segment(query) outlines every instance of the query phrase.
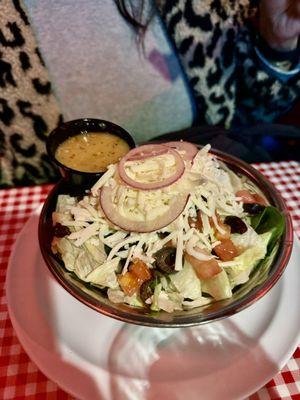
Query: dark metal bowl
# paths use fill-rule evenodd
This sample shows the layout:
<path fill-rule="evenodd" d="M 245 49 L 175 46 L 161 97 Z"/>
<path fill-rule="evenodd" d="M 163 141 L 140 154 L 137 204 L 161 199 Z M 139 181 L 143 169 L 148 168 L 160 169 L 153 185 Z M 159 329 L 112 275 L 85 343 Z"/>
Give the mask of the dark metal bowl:
<path fill-rule="evenodd" d="M 124 304 L 115 304 L 110 302 L 100 290 L 94 289 L 76 278 L 74 274 L 67 271 L 59 260 L 51 251 L 51 227 L 52 223 L 51 215 L 55 208 L 58 194 L 64 193 L 68 194 L 70 190 L 69 184 L 62 180 L 53 188 L 46 201 L 42 210 L 39 223 L 39 241 L 42 254 L 47 265 L 58 281 L 68 292 L 84 304 L 105 315 L 125 322 L 148 326 L 161 327 L 180 327 L 191 326 L 211 322 L 237 313 L 259 300 L 274 286 L 283 273 L 291 255 L 293 240 L 293 232 L 291 219 L 285 203 L 275 188 L 264 176 L 251 166 L 238 159 L 218 151 L 212 151 L 218 159 L 224 162 L 234 171 L 246 176 L 262 191 L 270 203 L 281 211 L 285 218 L 285 230 L 279 244 L 279 248 L 268 274 L 262 276 L 259 271 L 251 275 L 249 280 L 246 284 L 241 286 L 241 290 L 235 291 L 232 298 L 216 302 L 209 305 L 200 307 L 187 311 L 178 311 L 171 314 L 162 311 L 158 312 L 131 307 Z M 256 281 L 260 283 L 255 286 Z"/>

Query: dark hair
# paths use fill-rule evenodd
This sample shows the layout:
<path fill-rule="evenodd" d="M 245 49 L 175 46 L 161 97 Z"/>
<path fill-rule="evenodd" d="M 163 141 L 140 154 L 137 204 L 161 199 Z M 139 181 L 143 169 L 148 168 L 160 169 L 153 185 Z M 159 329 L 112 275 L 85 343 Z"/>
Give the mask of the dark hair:
<path fill-rule="evenodd" d="M 148 26 L 150 23 L 155 13 L 155 0 L 114 0 L 118 10 L 121 15 L 126 21 L 133 29 L 137 35 L 139 39 L 143 38 Z"/>

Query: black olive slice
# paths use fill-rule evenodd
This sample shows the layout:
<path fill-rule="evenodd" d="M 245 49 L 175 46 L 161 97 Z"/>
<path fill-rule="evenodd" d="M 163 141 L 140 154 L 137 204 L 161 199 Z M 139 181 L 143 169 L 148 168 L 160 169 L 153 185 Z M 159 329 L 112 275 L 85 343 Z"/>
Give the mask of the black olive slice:
<path fill-rule="evenodd" d="M 245 212 L 251 215 L 256 215 L 261 213 L 265 208 L 263 205 L 254 203 L 249 203 L 251 204 L 243 204 L 243 208 Z"/>
<path fill-rule="evenodd" d="M 70 229 L 66 226 L 61 225 L 60 223 L 56 223 L 53 228 L 53 236 L 60 238 L 62 238 L 66 236 L 71 234 L 71 233 Z"/>
<path fill-rule="evenodd" d="M 153 279 L 151 279 L 144 282 L 143 283 L 140 288 L 140 297 L 143 302 L 144 302 L 152 296 L 154 292 L 154 290 L 153 288 L 155 284 L 155 280 Z"/>
<path fill-rule="evenodd" d="M 173 247 L 164 247 L 155 253 L 153 256 L 155 260 L 155 264 L 156 268 L 163 272 L 167 273 L 171 273 L 174 272 L 175 267 L 176 253 L 176 249 Z"/>
<path fill-rule="evenodd" d="M 237 233 L 242 234 L 246 232 L 247 231 L 247 227 L 244 221 L 240 218 L 236 216 L 228 216 L 224 219 L 224 223 L 230 226 L 231 228 L 231 233 Z"/>

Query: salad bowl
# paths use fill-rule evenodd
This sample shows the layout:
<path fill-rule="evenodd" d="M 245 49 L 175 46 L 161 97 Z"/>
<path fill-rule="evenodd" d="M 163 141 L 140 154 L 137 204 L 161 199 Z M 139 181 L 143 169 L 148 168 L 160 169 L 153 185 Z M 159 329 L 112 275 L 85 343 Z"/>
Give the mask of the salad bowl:
<path fill-rule="evenodd" d="M 53 229 L 52 214 L 56 209 L 57 200 L 59 195 L 63 194 L 67 195 L 74 192 L 74 187 L 70 181 L 63 179 L 55 186 L 48 196 L 41 212 L 39 224 L 39 238 L 40 248 L 45 262 L 49 269 L 61 285 L 73 296 L 87 306 L 107 316 L 129 323 L 155 327 L 184 327 L 208 323 L 235 314 L 250 306 L 264 296 L 275 284 L 284 272 L 290 258 L 293 242 L 293 233 L 291 219 L 284 201 L 271 183 L 253 167 L 238 159 L 229 155 L 215 150 L 210 150 L 217 160 L 234 172 L 244 177 L 255 185 L 265 197 L 270 205 L 275 207 L 283 217 L 283 232 L 270 255 L 264 261 L 260 268 L 255 268 L 250 275 L 249 279 L 243 284 L 239 285 L 233 290 L 232 297 L 217 301 L 187 310 L 178 310 L 170 313 L 163 311 L 154 311 L 147 307 L 143 308 L 130 306 L 126 304 L 113 302 L 98 288 L 78 279 L 76 275 L 64 268 L 64 264 L 58 256 L 53 253 L 51 245 L 53 237 Z M 80 194 L 77 187 L 77 196 Z"/>

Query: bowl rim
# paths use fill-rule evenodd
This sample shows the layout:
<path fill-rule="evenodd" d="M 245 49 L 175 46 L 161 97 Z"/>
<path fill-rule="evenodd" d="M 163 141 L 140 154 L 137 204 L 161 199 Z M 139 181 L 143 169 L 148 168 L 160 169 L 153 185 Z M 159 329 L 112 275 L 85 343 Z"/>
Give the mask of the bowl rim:
<path fill-rule="evenodd" d="M 293 230 L 291 217 L 287 207 L 283 199 L 272 183 L 267 180 L 260 172 L 250 165 L 243 161 L 235 157 L 218 150 L 212 149 L 209 151 L 218 157 L 219 160 L 224 162 L 231 168 L 248 177 L 263 193 L 268 199 L 272 205 L 279 209 L 285 218 L 285 230 L 280 242 L 276 257 L 272 264 L 272 269 L 266 281 L 251 290 L 248 294 L 228 305 L 225 305 L 221 310 L 213 311 L 208 315 L 179 316 L 181 320 L 170 318 L 170 321 L 160 319 L 150 318 L 141 314 L 135 314 L 125 310 L 116 309 L 108 305 L 97 300 L 76 286 L 71 284 L 64 279 L 62 271 L 60 271 L 53 265 L 50 255 L 43 244 L 43 236 L 44 222 L 48 208 L 54 196 L 64 182 L 63 178 L 55 185 L 49 194 L 43 206 L 39 220 L 38 235 L 41 252 L 44 260 L 48 268 L 57 280 L 71 295 L 84 304 L 100 313 L 123 322 L 146 326 L 157 327 L 166 327 L 173 328 L 193 326 L 208 323 L 231 316 L 245 309 L 263 297 L 276 283 L 282 275 L 287 265 L 291 255 L 293 243 Z"/>
<path fill-rule="evenodd" d="M 122 127 L 110 121 L 102 119 L 90 118 L 78 118 L 80 119 L 71 120 L 64 122 L 60 124 L 54 129 L 49 134 L 46 139 L 46 148 L 47 154 L 50 159 L 57 167 L 62 169 L 66 171 L 70 174 L 77 174 L 81 175 L 85 177 L 95 177 L 103 175 L 105 171 L 93 172 L 82 171 L 69 167 L 57 160 L 51 148 L 51 144 L 55 136 L 63 129 L 71 129 L 78 124 L 83 123 L 81 124 L 87 123 L 87 129 L 90 123 L 95 124 L 103 124 L 107 125 L 107 133 L 109 133 L 117 135 L 117 134 L 113 132 L 109 132 L 111 128 L 118 130 L 123 133 L 127 137 L 123 138 L 132 150 L 136 146 L 135 142 L 132 136 Z M 81 133 L 77 131 L 74 135 L 69 135 L 71 137 Z M 90 132 L 96 132 L 91 130 Z"/>

